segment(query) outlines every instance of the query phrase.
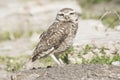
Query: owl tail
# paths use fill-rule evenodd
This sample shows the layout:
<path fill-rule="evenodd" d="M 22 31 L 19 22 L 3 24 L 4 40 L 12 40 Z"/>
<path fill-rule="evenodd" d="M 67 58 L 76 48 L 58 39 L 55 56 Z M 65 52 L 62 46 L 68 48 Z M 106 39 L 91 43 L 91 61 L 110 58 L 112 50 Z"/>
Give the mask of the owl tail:
<path fill-rule="evenodd" d="M 34 62 L 38 59 L 38 55 L 35 55 L 29 59 L 23 66 L 23 69 L 28 69 L 26 70 L 31 69 L 34 67 Z"/>
<path fill-rule="evenodd" d="M 23 69 L 32 69 L 34 66 L 34 62 L 40 57 L 36 49 L 33 53 L 32 57 L 30 57 L 28 61 L 25 61 L 27 62 L 23 65 Z"/>
<path fill-rule="evenodd" d="M 35 54 L 37 55 L 32 56 L 31 61 L 33 62 L 37 60 L 39 56 L 39 54 Z"/>
<path fill-rule="evenodd" d="M 31 58 L 32 62 L 36 61 L 38 59 L 43 58 L 49 55 L 54 49 L 55 48 L 50 48 L 52 49 L 49 49 L 46 51 L 39 50 L 39 53 L 36 49 L 34 52 L 32 57 Z"/>
<path fill-rule="evenodd" d="M 36 54 L 34 55 L 27 61 L 25 65 L 26 69 L 32 68 L 34 62 L 38 59 L 39 55 L 40 54 Z"/>
<path fill-rule="evenodd" d="M 26 70 L 31 69 L 33 68 L 33 64 L 32 60 L 28 60 L 23 66 L 23 69 L 28 69 Z"/>

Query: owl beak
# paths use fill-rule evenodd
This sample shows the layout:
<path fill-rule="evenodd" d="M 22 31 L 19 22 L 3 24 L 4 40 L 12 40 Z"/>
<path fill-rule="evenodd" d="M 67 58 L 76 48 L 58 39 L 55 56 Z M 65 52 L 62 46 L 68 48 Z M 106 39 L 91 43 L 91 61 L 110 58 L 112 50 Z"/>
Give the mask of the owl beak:
<path fill-rule="evenodd" d="M 65 15 L 65 19 L 67 19 L 68 21 L 69 17 L 68 15 L 67 15 Z"/>

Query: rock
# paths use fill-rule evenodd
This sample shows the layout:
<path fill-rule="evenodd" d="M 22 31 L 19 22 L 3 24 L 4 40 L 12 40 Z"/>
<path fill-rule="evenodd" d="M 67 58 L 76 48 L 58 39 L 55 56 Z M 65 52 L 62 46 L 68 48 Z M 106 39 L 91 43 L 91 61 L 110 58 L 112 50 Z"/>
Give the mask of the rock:
<path fill-rule="evenodd" d="M 85 58 L 85 60 L 90 60 L 94 57 L 96 56 L 91 52 L 86 53 L 88 54 L 82 55 L 83 58 Z"/>
<path fill-rule="evenodd" d="M 106 50 L 104 51 L 106 56 L 112 58 L 113 58 L 115 54 L 112 54 L 110 50 Z"/>
<path fill-rule="evenodd" d="M 118 66 L 120 67 L 120 61 L 116 61 L 111 63 L 113 64 L 111 65 Z"/>
<path fill-rule="evenodd" d="M 70 63 L 77 64 L 81 64 L 82 62 L 82 58 L 78 57 L 78 55 L 76 54 L 74 55 L 68 55 L 68 61 L 69 59 Z"/>
<path fill-rule="evenodd" d="M 115 30 L 120 31 L 120 25 L 118 26 L 116 26 Z"/>
<path fill-rule="evenodd" d="M 98 49 L 93 49 L 92 52 L 96 55 L 100 57 L 104 55 L 100 52 L 100 49 L 96 48 Z"/>

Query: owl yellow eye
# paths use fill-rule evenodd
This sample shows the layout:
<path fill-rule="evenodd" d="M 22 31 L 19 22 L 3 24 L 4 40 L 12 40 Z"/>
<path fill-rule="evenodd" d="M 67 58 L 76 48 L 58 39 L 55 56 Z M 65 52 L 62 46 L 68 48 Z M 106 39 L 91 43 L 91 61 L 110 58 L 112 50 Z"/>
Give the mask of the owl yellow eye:
<path fill-rule="evenodd" d="M 64 16 L 64 14 L 59 14 L 59 16 Z"/>
<path fill-rule="evenodd" d="M 74 13 L 70 13 L 70 15 L 74 15 Z"/>

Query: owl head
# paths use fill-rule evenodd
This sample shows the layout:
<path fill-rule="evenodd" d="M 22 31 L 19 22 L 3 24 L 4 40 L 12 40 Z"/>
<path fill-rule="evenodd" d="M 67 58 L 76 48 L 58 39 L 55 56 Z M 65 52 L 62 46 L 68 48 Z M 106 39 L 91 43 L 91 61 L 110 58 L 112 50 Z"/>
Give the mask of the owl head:
<path fill-rule="evenodd" d="M 76 11 L 70 8 L 64 8 L 60 10 L 57 14 L 56 19 L 57 21 L 70 22 L 78 22 L 79 15 L 78 14 Z"/>

